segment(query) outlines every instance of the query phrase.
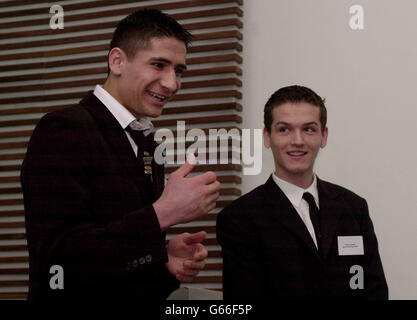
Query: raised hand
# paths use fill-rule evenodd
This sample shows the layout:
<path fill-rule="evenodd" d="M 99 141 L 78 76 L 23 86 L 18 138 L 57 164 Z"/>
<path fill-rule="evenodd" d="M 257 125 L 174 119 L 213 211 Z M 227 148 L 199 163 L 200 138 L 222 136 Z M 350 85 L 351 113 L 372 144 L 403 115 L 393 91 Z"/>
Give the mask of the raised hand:
<path fill-rule="evenodd" d="M 164 230 L 173 225 L 191 221 L 207 213 L 214 208 L 215 208 L 221 185 L 216 179 L 216 174 L 213 172 L 207 172 L 203 174 L 187 178 L 187 175 L 193 170 L 195 161 L 194 155 L 189 155 L 185 164 L 172 173 L 161 196 L 153 205 L 159 221 L 161 229 Z"/>

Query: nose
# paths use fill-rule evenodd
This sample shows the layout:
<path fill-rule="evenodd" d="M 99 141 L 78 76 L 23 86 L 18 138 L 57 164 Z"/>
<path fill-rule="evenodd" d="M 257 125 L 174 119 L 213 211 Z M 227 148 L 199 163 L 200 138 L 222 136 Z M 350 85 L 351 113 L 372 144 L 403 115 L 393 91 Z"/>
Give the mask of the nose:
<path fill-rule="evenodd" d="M 171 94 L 177 92 L 180 87 L 180 82 L 175 71 L 176 70 L 167 70 L 163 75 L 161 80 L 160 82 L 162 87 L 169 90 Z"/>
<path fill-rule="evenodd" d="M 294 130 L 292 137 L 291 143 L 294 145 L 298 146 L 302 146 L 304 143 L 303 136 L 300 130 Z"/>

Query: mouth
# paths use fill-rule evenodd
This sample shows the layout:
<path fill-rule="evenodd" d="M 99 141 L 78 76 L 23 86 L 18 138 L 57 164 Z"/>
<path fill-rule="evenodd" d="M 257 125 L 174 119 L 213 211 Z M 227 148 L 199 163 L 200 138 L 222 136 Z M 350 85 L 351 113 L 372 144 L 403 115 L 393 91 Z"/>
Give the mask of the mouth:
<path fill-rule="evenodd" d="M 170 98 L 167 96 L 163 95 L 147 90 L 146 92 L 151 96 L 160 102 L 165 102 Z"/>
<path fill-rule="evenodd" d="M 286 153 L 288 154 L 288 155 L 293 158 L 301 158 L 307 154 L 307 152 L 303 151 L 291 151 Z"/>

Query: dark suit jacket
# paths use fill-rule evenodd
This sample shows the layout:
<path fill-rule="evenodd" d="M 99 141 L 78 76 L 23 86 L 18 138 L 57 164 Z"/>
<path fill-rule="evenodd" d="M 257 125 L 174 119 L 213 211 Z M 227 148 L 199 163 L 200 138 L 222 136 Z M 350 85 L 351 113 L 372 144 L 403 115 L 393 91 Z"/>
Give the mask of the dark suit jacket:
<path fill-rule="evenodd" d="M 27 153 L 22 166 L 21 179 L 24 197 L 26 227 L 30 261 L 29 298 L 118 296 L 125 297 L 166 298 L 180 283 L 166 270 L 167 255 L 165 244 L 165 235 L 161 230 L 152 204 L 162 193 L 164 182 L 163 166 L 153 164 L 153 191 L 146 187 L 144 169 L 139 166 L 137 159 L 122 127 L 104 105 L 90 92 L 77 106 L 50 113 L 43 117 L 35 129 L 28 146 Z M 52 265 L 61 265 L 64 271 L 64 290 L 51 290 L 49 283 L 52 276 L 49 272 Z"/>
<path fill-rule="evenodd" d="M 235 201 L 219 213 L 217 223 L 217 238 L 222 247 L 223 257 L 223 291 L 225 299 L 388 299 L 388 290 L 378 250 L 377 240 L 369 214 L 366 201 L 348 190 L 336 185 L 318 179 L 317 183 L 319 196 L 321 223 L 323 256 L 320 256 L 308 231 L 295 209 L 282 191 L 270 177 L 267 182 Z M 337 236 L 363 236 L 364 248 L 364 255 L 342 256 L 338 254 Z M 351 289 L 349 283 L 351 278 L 359 274 L 350 272 L 350 268 L 354 265 L 362 266 L 364 273 L 364 289 Z"/>

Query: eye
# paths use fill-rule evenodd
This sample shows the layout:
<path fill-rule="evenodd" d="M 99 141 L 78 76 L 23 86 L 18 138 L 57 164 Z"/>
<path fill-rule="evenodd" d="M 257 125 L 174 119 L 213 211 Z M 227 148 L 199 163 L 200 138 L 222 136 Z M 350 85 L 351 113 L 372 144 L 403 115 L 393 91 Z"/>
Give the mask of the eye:
<path fill-rule="evenodd" d="M 316 131 L 315 128 L 311 127 L 306 127 L 305 130 L 306 132 L 311 133 L 315 132 Z"/>
<path fill-rule="evenodd" d="M 151 64 L 156 67 L 158 69 L 163 69 L 164 65 L 163 64 L 158 62 L 155 62 Z"/>
<path fill-rule="evenodd" d="M 181 77 L 185 71 L 183 68 L 178 68 L 174 70 L 176 71 L 175 72 L 178 77 Z"/>
<path fill-rule="evenodd" d="M 279 127 L 278 130 L 278 132 L 286 133 L 290 130 L 286 127 Z"/>

